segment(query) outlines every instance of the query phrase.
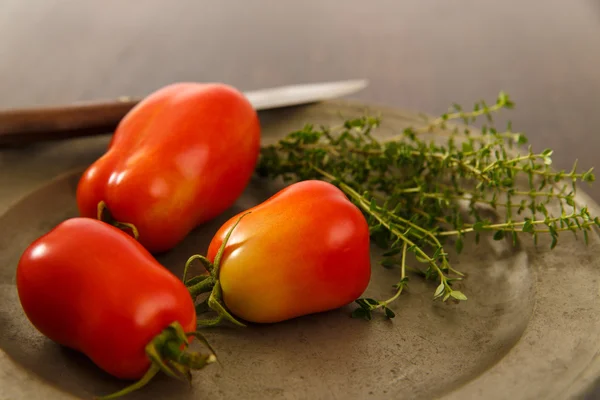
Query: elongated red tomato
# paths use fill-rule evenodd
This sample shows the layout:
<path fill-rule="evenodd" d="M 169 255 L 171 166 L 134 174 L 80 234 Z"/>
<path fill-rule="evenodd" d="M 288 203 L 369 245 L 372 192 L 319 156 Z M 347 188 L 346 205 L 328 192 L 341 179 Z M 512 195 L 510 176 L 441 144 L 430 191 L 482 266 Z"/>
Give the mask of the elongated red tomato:
<path fill-rule="evenodd" d="M 196 331 L 196 317 L 194 305 L 188 290 L 180 280 L 160 264 L 135 240 L 117 228 L 97 220 L 85 218 L 74 218 L 61 223 L 48 233 L 36 240 L 24 251 L 18 265 L 16 277 L 19 298 L 24 311 L 31 322 L 41 333 L 57 343 L 84 353 L 103 370 L 119 378 L 128 379 L 140 379 L 149 369 L 151 362 L 144 348 L 172 323 L 179 323 L 186 332 Z"/>
<path fill-rule="evenodd" d="M 367 222 L 358 208 L 334 185 L 321 181 L 304 181 L 289 186 L 266 201 L 244 212 L 251 212 L 242 218 L 233 230 L 224 250 L 220 264 L 220 281 L 224 303 L 234 315 L 251 322 L 267 323 L 276 322 L 308 314 L 334 309 L 350 303 L 359 297 L 367 287 L 371 274 L 369 232 Z M 209 246 L 207 258 L 212 262 L 227 233 L 242 214 L 233 217 L 219 229 Z"/>
<path fill-rule="evenodd" d="M 221 84 L 178 83 L 164 87 L 145 98 L 124 117 L 115 132 L 107 152 L 88 168 L 82 177 L 77 189 L 77 200 L 81 216 L 96 218 L 99 203 L 104 202 L 114 220 L 134 225 L 139 232 L 139 240 L 152 254 L 172 249 L 196 226 L 220 214 L 234 203 L 246 187 L 253 173 L 258 157 L 260 145 L 260 127 L 257 113 L 242 93 L 229 86 Z"/>

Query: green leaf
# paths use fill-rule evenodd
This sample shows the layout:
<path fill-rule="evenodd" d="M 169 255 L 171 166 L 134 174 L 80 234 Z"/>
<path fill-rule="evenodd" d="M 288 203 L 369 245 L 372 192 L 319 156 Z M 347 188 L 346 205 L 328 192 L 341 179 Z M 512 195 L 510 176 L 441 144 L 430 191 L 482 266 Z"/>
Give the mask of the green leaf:
<path fill-rule="evenodd" d="M 517 143 L 520 145 L 522 145 L 528 143 L 528 139 L 525 135 L 521 134 L 518 135 Z"/>
<path fill-rule="evenodd" d="M 364 299 L 360 298 L 360 299 L 355 300 L 356 305 L 357 304 L 363 309 L 367 310 L 367 311 L 371 309 L 371 307 Z"/>
<path fill-rule="evenodd" d="M 501 91 L 498 96 L 497 100 L 497 104 L 504 104 L 508 101 L 508 97 L 506 93 L 503 91 Z"/>
<path fill-rule="evenodd" d="M 451 292 L 449 292 L 443 297 L 442 301 L 445 302 L 449 297 Z"/>
<path fill-rule="evenodd" d="M 479 232 L 484 231 L 486 226 L 488 225 L 486 222 L 482 221 L 478 221 L 473 225 L 473 229 L 475 232 Z"/>
<path fill-rule="evenodd" d="M 493 236 L 493 240 L 499 241 L 500 240 L 504 239 L 505 235 L 505 232 L 502 230 L 497 230 Z"/>
<path fill-rule="evenodd" d="M 372 236 L 372 234 L 382 230 L 383 228 L 384 227 L 380 224 L 372 226 L 369 227 L 369 232 Z"/>
<path fill-rule="evenodd" d="M 462 151 L 465 152 L 472 152 L 474 150 L 472 144 L 469 142 L 463 142 L 462 145 Z"/>
<path fill-rule="evenodd" d="M 444 293 L 445 285 L 442 283 L 440 283 L 436 290 L 434 294 L 434 299 L 439 297 Z"/>
<path fill-rule="evenodd" d="M 531 220 L 530 219 L 526 219 L 525 223 L 522 228 L 523 232 L 532 233 L 534 232 L 534 226 Z"/>
<path fill-rule="evenodd" d="M 370 203 L 370 207 L 369 208 L 371 212 L 375 210 L 377 206 L 375 199 L 376 198 L 372 198 Z"/>
<path fill-rule="evenodd" d="M 552 240 L 551 244 L 550 249 L 554 249 L 556 247 L 557 243 L 557 236 L 552 235 L 554 236 L 552 236 Z"/>
<path fill-rule="evenodd" d="M 467 298 L 462 292 L 458 291 L 452 291 L 451 293 L 450 291 L 450 296 L 458 300 L 466 301 L 467 299 Z"/>
<path fill-rule="evenodd" d="M 399 254 L 402 250 L 402 248 L 398 247 L 397 247 L 383 253 L 383 256 L 390 257 L 388 256 L 393 256 Z"/>
<path fill-rule="evenodd" d="M 390 309 L 387 307 L 385 307 L 384 310 L 386 317 L 389 317 L 387 318 L 391 319 L 395 317 L 395 313 Z"/>
<path fill-rule="evenodd" d="M 553 153 L 554 152 L 550 149 L 545 149 L 541 154 L 543 155 L 541 156 L 547 157 L 551 156 Z"/>
<path fill-rule="evenodd" d="M 371 320 L 372 316 L 371 317 L 371 312 L 362 308 L 357 308 L 351 313 L 352 318 L 359 318 L 367 320 Z"/>
<path fill-rule="evenodd" d="M 398 261 L 395 260 L 391 258 L 386 258 L 381 261 L 381 265 L 385 268 L 386 268 L 390 269 L 399 264 Z"/>
<path fill-rule="evenodd" d="M 372 306 L 376 306 L 379 305 L 379 301 L 376 300 L 371 298 L 365 298 L 364 301 L 368 304 Z"/>

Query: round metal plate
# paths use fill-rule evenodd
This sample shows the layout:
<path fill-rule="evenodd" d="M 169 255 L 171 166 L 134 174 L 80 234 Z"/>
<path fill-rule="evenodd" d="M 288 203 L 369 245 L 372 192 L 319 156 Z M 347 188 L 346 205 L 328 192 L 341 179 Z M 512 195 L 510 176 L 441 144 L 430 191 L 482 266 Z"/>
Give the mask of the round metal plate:
<path fill-rule="evenodd" d="M 583 393 L 599 373 L 599 284 L 600 268 L 598 235 L 591 235 L 589 246 L 565 233 L 554 251 L 543 240 L 537 249 L 527 238 L 515 248 L 509 241 L 497 242 L 484 235 L 479 245 L 467 241 L 462 255 L 449 254 L 458 269 L 469 274 L 460 287 L 470 299 L 457 305 L 431 301 L 435 285 L 412 276 L 409 289 L 393 306 L 397 318 L 390 321 L 378 315 L 370 322 L 348 318 L 353 306 L 330 312 L 303 317 L 278 324 L 206 330 L 207 337 L 219 355 L 222 366 L 213 365 L 195 374 L 192 387 L 162 375 L 143 389 L 127 397 L 131 399 L 297 399 L 364 399 L 433 398 L 537 399 L 564 398 Z M 82 355 L 56 345 L 35 330 L 21 310 L 15 287 L 15 266 L 27 245 L 66 218 L 76 216 L 75 191 L 80 171 L 104 151 L 108 138 L 88 138 L 66 143 L 45 144 L 35 149 L 14 149 L 0 160 L 4 215 L 0 220 L 0 397 L 15 400 L 37 398 L 52 400 L 89 397 L 114 391 L 127 384 L 108 376 Z M 368 110 L 382 115 L 381 134 L 392 134 L 418 122 L 418 117 L 410 113 L 338 101 L 303 107 L 274 110 L 262 115 L 264 144 L 308 123 L 334 125 Z M 261 201 L 281 187 L 276 184 L 255 178 L 233 208 L 218 218 L 198 228 L 175 249 L 157 259 L 178 275 L 190 254 L 205 253 L 211 237 L 228 217 Z M 397 270 L 388 270 L 378 265 L 379 251 L 373 247 L 373 280 L 365 295 L 381 298 L 390 294 L 392 285 L 399 279 Z M 582 193 L 578 198 L 597 214 L 598 206 Z M 7 184 L 29 181 L 9 193 Z M 90 307 L 102 299 L 88 299 Z M 46 182 L 34 190 L 31 185 Z M 24 159 L 33 152 L 37 158 Z M 11 172 L 5 170 L 11 161 Z"/>

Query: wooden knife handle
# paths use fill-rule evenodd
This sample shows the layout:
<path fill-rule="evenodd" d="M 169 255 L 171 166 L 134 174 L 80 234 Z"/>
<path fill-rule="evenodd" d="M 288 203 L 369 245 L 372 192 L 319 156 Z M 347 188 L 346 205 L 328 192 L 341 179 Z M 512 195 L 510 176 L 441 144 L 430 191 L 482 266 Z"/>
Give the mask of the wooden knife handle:
<path fill-rule="evenodd" d="M 122 119 L 140 100 L 126 98 L 114 101 L 82 103 L 64 106 L 52 107 L 17 109 L 0 111 L 0 146 L 25 144 L 40 141 L 65 139 L 89 136 L 112 133 Z"/>

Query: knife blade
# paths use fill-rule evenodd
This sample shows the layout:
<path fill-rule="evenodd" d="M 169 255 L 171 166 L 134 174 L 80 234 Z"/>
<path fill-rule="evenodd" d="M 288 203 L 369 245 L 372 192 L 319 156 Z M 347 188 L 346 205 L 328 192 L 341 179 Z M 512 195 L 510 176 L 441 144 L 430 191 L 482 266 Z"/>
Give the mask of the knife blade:
<path fill-rule="evenodd" d="M 0 111 L 0 145 L 6 145 L 23 144 L 42 141 L 66 139 L 112 133 L 120 121 L 141 99 L 123 97 L 115 100 L 84 102 L 67 105 L 48 107 L 8 109 Z M 290 85 L 243 92 L 257 111 L 318 102 L 348 95 L 359 91 L 368 86 L 368 81 L 360 79 L 332 82 Z"/>

